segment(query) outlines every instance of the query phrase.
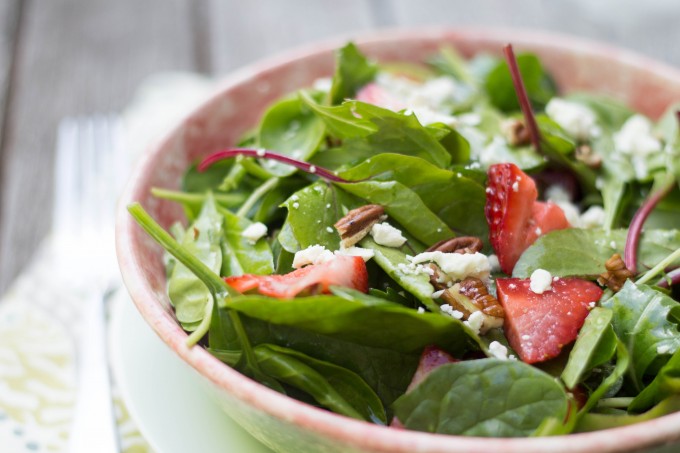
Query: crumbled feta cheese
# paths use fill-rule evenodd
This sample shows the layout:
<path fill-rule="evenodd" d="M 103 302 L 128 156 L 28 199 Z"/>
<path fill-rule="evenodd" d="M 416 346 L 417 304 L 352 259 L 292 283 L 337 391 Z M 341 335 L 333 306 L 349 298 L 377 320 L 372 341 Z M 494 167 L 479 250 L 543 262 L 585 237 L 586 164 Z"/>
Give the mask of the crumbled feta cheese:
<path fill-rule="evenodd" d="M 406 242 L 406 238 L 404 238 L 401 231 L 386 222 L 381 223 L 376 223 L 371 229 L 370 233 L 377 244 L 392 247 L 401 247 Z"/>
<path fill-rule="evenodd" d="M 243 230 L 242 237 L 243 237 L 253 244 L 257 242 L 260 238 L 264 237 L 267 233 L 267 226 L 259 222 L 255 222 L 257 223 L 253 223 Z"/>
<path fill-rule="evenodd" d="M 596 306 L 597 302 L 595 301 L 591 301 L 593 302 L 588 303 L 588 308 L 592 310 Z"/>
<path fill-rule="evenodd" d="M 601 227 L 604 223 L 605 219 L 605 213 L 604 209 L 600 206 L 594 205 L 587 209 L 580 217 L 580 228 L 597 228 Z"/>
<path fill-rule="evenodd" d="M 426 252 L 417 255 L 410 261 L 414 264 L 429 262 L 435 262 L 441 269 L 446 274 L 454 280 L 462 280 L 468 277 L 475 277 L 487 282 L 491 271 L 491 267 L 488 258 L 483 254 L 479 252 L 472 254 L 444 253 L 440 251 Z"/>
<path fill-rule="evenodd" d="M 417 312 L 418 314 L 422 314 L 425 313 L 425 309 L 422 307 L 418 307 Z"/>
<path fill-rule="evenodd" d="M 489 262 L 490 270 L 491 273 L 495 273 L 500 272 L 500 264 L 497 255 L 493 254 L 492 254 L 487 257 Z"/>
<path fill-rule="evenodd" d="M 463 313 L 459 311 L 454 309 L 451 305 L 447 304 L 443 304 L 440 306 L 440 310 L 444 313 L 456 319 L 460 319 L 462 318 L 464 314 Z"/>
<path fill-rule="evenodd" d="M 647 155 L 661 150 L 661 142 L 652 134 L 652 125 L 651 121 L 642 115 L 637 114 L 632 116 L 624 123 L 622 127 L 613 137 L 616 150 L 622 153 L 632 155 Z"/>
<path fill-rule="evenodd" d="M 494 357 L 498 359 L 504 360 L 508 360 L 508 351 L 506 347 L 497 341 L 492 341 L 489 345 L 489 353 Z"/>
<path fill-rule="evenodd" d="M 497 135 L 485 146 L 479 152 L 478 160 L 486 167 L 505 162 L 504 151 L 508 146 L 507 142 L 504 137 Z"/>
<path fill-rule="evenodd" d="M 616 242 L 614 241 L 610 241 L 610 243 L 609 244 L 612 249 L 616 249 Z"/>
<path fill-rule="evenodd" d="M 326 209 L 330 209 L 331 208 L 331 204 L 329 203 L 326 204 Z"/>
<path fill-rule="evenodd" d="M 537 269 L 530 275 L 530 290 L 537 294 L 541 294 L 552 289 L 551 285 L 552 281 L 552 277 L 550 273 L 543 269 Z"/>
<path fill-rule="evenodd" d="M 664 345 L 658 345 L 657 348 L 657 354 L 667 354 L 669 351 L 670 353 L 670 346 L 666 344 L 662 344 Z"/>
<path fill-rule="evenodd" d="M 329 92 L 332 86 L 332 79 L 328 77 L 322 77 L 324 78 L 319 78 L 314 81 L 313 84 L 313 88 L 316 90 L 325 92 Z"/>
<path fill-rule="evenodd" d="M 329 233 L 333 233 L 333 231 L 334 231 L 332 227 L 328 226 L 327 228 L 326 226 L 326 231 Z"/>
<path fill-rule="evenodd" d="M 548 201 L 552 202 L 561 208 L 567 220 L 571 226 L 576 228 L 580 227 L 581 223 L 580 211 L 577 206 L 572 203 L 568 201 L 556 201 L 549 199 Z"/>
<path fill-rule="evenodd" d="M 545 110 L 546 114 L 554 121 L 560 125 L 566 132 L 578 140 L 586 140 L 591 137 L 599 135 L 599 129 L 596 124 L 596 115 L 590 108 L 578 103 L 557 98 L 553 98 L 547 104 Z"/>
<path fill-rule="evenodd" d="M 365 261 L 367 261 L 374 257 L 374 250 L 370 249 L 353 246 L 346 248 L 342 248 L 334 253 L 338 255 L 356 256 L 360 257 Z"/>
<path fill-rule="evenodd" d="M 305 249 L 299 251 L 295 253 L 292 266 L 297 269 L 309 264 L 319 264 L 328 261 L 334 257 L 334 254 L 321 245 L 313 245 Z"/>
<path fill-rule="evenodd" d="M 434 299 L 441 297 L 441 295 L 446 291 L 444 290 L 440 290 L 432 293 L 431 297 Z"/>
<path fill-rule="evenodd" d="M 545 198 L 549 201 L 556 203 L 565 201 L 570 203 L 571 199 L 571 196 L 567 190 L 563 186 L 559 184 L 554 184 L 545 189 Z"/>
<path fill-rule="evenodd" d="M 484 322 L 484 314 L 480 311 L 476 311 L 471 313 L 467 320 L 463 322 L 471 329 L 471 330 L 477 334 L 479 334 Z"/>

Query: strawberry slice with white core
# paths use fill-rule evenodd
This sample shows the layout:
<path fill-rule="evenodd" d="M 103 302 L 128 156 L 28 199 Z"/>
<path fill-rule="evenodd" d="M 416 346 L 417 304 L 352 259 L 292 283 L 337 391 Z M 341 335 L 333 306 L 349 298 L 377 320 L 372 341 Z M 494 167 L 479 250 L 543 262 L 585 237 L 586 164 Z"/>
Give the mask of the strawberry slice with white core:
<path fill-rule="evenodd" d="M 502 271 L 507 274 L 511 274 L 515 264 L 523 252 L 540 236 L 550 231 L 567 228 L 570 226 L 561 208 L 553 203 L 537 201 L 538 193 L 534 180 L 512 163 L 494 164 L 488 170 L 485 213 L 490 231 L 490 242 L 496 253 Z"/>
<path fill-rule="evenodd" d="M 253 290 L 267 296 L 285 299 L 294 297 L 302 293 L 309 294 L 330 294 L 330 286 L 339 286 L 351 288 L 364 292 L 368 292 L 368 275 L 365 263 L 361 257 L 353 256 L 338 255 L 328 261 L 318 264 L 313 264 L 283 275 L 261 275 L 247 274 L 240 276 L 225 277 L 225 282 L 241 293 Z"/>
<path fill-rule="evenodd" d="M 598 301 L 602 294 L 602 289 L 592 282 L 576 278 L 554 278 L 551 284 L 551 288 L 539 294 L 531 290 L 531 279 L 503 278 L 496 280 L 498 300 L 502 304 L 505 314 L 504 331 L 509 343 L 525 363 L 535 363 L 551 359 L 559 355 L 563 347 L 575 340 L 594 302 Z"/>

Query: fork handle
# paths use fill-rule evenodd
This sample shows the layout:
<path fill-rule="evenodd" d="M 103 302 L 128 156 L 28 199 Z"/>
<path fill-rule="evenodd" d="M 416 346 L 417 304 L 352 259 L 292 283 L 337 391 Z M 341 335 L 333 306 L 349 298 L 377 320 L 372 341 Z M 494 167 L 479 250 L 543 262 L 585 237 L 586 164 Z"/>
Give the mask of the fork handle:
<path fill-rule="evenodd" d="M 69 453 L 116 453 L 120 451 L 111 395 L 111 384 L 107 350 L 104 293 L 97 291 L 85 300 L 82 323 L 83 327 L 82 335 L 78 342 L 78 378 L 77 397 L 69 444 Z"/>

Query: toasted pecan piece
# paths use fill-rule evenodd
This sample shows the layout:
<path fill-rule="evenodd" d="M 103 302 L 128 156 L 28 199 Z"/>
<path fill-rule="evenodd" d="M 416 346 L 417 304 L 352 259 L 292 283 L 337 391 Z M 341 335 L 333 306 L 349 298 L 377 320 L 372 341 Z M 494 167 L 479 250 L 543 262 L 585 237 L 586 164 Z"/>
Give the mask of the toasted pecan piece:
<path fill-rule="evenodd" d="M 523 146 L 531 144 L 531 137 L 530 132 L 522 120 L 512 118 L 514 119 L 508 119 L 502 122 L 501 127 L 503 133 L 509 144 L 513 146 Z"/>
<path fill-rule="evenodd" d="M 480 251 L 483 246 L 482 242 L 479 238 L 471 236 L 462 236 L 459 237 L 443 240 L 436 243 L 427 249 L 426 252 L 440 251 L 446 253 L 472 254 Z"/>
<path fill-rule="evenodd" d="M 381 205 L 369 204 L 349 211 L 346 215 L 337 221 L 334 225 L 340 236 L 342 247 L 349 248 L 364 238 L 375 224 L 385 219 L 384 209 Z"/>
<path fill-rule="evenodd" d="M 618 292 L 623 286 L 626 280 L 634 277 L 634 273 L 627 268 L 620 254 L 616 253 L 606 261 L 605 265 L 606 271 L 600 275 L 597 281 L 601 285 L 606 286 L 614 292 Z"/>

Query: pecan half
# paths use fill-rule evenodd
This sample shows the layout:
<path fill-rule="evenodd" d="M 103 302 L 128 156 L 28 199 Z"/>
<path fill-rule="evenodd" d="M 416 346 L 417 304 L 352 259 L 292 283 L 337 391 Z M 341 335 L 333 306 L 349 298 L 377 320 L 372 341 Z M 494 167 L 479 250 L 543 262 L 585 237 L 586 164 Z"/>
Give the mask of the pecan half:
<path fill-rule="evenodd" d="M 605 285 L 614 292 L 618 292 L 623 286 L 626 280 L 634 277 L 634 274 L 626 266 L 621 256 L 617 253 L 607 260 L 605 264 L 606 272 L 602 273 L 597 280 L 600 285 Z"/>
<path fill-rule="evenodd" d="M 504 311 L 498 300 L 489 293 L 487 288 L 480 279 L 473 277 L 468 277 L 460 283 L 458 291 L 463 295 L 467 297 L 484 313 L 488 315 L 500 318 L 505 318 Z"/>
<path fill-rule="evenodd" d="M 426 252 L 440 251 L 446 253 L 473 254 L 480 251 L 483 246 L 482 242 L 479 238 L 471 236 L 463 236 L 440 241 L 428 248 Z"/>
<path fill-rule="evenodd" d="M 501 124 L 501 128 L 509 144 L 513 146 L 521 146 L 531 144 L 531 138 L 529 130 L 524 123 L 524 122 L 518 119 L 507 119 Z"/>
<path fill-rule="evenodd" d="M 382 206 L 374 204 L 370 204 L 351 210 L 343 217 L 337 221 L 334 225 L 340 236 L 342 247 L 347 248 L 351 247 L 365 237 L 376 223 L 385 219 L 384 210 Z"/>
<path fill-rule="evenodd" d="M 601 156 L 597 155 L 589 145 L 584 144 L 576 147 L 574 156 L 578 161 L 582 162 L 589 167 L 596 169 L 600 168 L 602 164 L 602 160 Z"/>

